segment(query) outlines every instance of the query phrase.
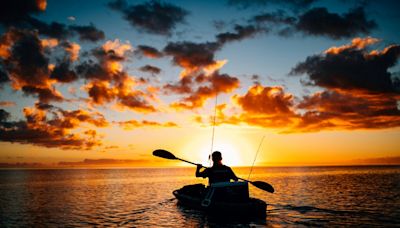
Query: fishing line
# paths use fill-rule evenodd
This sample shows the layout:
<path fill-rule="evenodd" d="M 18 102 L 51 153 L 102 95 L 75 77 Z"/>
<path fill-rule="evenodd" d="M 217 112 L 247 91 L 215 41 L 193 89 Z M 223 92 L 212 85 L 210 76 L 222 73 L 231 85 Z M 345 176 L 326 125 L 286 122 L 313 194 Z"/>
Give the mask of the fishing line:
<path fill-rule="evenodd" d="M 265 137 L 265 134 L 262 138 L 257 150 L 256 154 L 253 161 L 249 174 L 247 179 L 250 180 L 250 176 L 252 172 L 253 168 L 255 162 L 260 149 Z"/>
<path fill-rule="evenodd" d="M 211 148 L 209 158 L 209 166 L 211 166 L 211 157 L 213 150 L 214 141 L 215 135 L 216 116 L 217 110 L 217 103 L 218 93 L 216 93 L 215 100 L 214 108 L 213 125 L 212 131 Z"/>

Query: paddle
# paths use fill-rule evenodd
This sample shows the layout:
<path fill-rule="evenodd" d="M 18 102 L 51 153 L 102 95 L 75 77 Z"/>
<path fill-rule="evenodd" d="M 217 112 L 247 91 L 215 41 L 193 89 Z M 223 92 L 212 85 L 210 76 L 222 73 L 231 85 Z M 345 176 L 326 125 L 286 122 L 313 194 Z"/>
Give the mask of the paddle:
<path fill-rule="evenodd" d="M 198 164 L 182 159 L 177 157 L 170 152 L 162 149 L 158 149 L 154 151 L 153 150 L 153 155 L 159 157 L 172 160 L 178 160 L 189 163 L 194 165 L 198 165 Z M 254 186 L 265 191 L 272 193 L 274 192 L 274 188 L 269 184 L 265 182 L 261 181 L 251 181 L 241 178 L 237 178 L 239 179 L 250 183 Z"/>

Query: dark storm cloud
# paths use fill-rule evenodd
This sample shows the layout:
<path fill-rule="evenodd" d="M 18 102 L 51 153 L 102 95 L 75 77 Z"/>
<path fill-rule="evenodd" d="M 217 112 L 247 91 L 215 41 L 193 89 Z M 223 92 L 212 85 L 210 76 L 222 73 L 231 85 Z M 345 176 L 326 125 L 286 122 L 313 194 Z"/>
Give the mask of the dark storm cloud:
<path fill-rule="evenodd" d="M 163 55 L 164 54 L 155 48 L 150 46 L 143 45 L 139 45 L 138 47 L 137 45 L 137 50 L 134 52 L 140 55 L 147 56 L 145 57 L 152 58 L 161 58 Z"/>
<path fill-rule="evenodd" d="M 319 86 L 332 89 L 353 90 L 363 90 L 368 92 L 387 93 L 400 93 L 400 81 L 392 76 L 388 69 L 397 63 L 400 56 L 400 45 L 393 45 L 388 47 L 381 51 L 369 52 L 363 48 L 362 49 L 350 46 L 346 47 L 338 48 L 339 50 L 330 49 L 324 54 L 310 56 L 305 61 L 300 63 L 292 69 L 291 74 L 307 74 L 311 85 Z"/>
<path fill-rule="evenodd" d="M 336 13 L 330 13 L 327 8 L 321 8 L 313 8 L 301 15 L 300 15 L 297 23 L 295 27 L 298 30 L 306 34 L 318 36 L 327 36 L 334 39 L 349 38 L 361 34 L 369 34 L 371 30 L 377 27 L 377 24 L 372 20 L 368 20 L 365 13 L 364 8 L 360 7 L 352 9 L 348 12 L 341 15 Z"/>
<path fill-rule="evenodd" d="M 150 65 L 146 65 L 144 66 L 139 68 L 139 70 L 143 72 L 147 72 L 153 74 L 153 75 L 155 74 L 159 74 L 161 71 L 161 69 L 157 67 Z"/>
<path fill-rule="evenodd" d="M 69 26 L 69 29 L 72 31 L 76 32 L 78 35 L 80 40 L 84 41 L 88 41 L 95 42 L 101 40 L 105 38 L 105 35 L 103 31 L 97 28 L 92 24 L 84 26 L 77 25 Z"/>
<path fill-rule="evenodd" d="M 131 25 L 149 33 L 161 35 L 170 35 L 175 28 L 177 24 L 183 22 L 188 13 L 187 11 L 179 7 L 172 4 L 159 2 L 160 1 L 151 1 L 140 4 L 134 5 L 129 5 L 123 0 L 116 0 L 108 4 L 109 7 L 122 13 L 125 20 L 127 20 Z"/>

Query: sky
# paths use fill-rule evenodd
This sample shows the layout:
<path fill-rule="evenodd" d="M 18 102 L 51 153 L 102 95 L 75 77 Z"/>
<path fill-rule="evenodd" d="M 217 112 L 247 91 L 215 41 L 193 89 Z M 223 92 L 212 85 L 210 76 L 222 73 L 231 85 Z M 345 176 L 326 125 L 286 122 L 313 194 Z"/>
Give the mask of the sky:
<path fill-rule="evenodd" d="M 208 156 L 212 150 L 222 151 L 224 164 L 235 166 L 249 166 L 254 163 L 260 166 L 291 165 L 328 165 L 382 163 L 398 163 L 400 155 L 400 34 L 397 27 L 400 20 L 399 1 L 345 1 L 292 0 L 150 1 L 105 0 L 101 1 L 12 0 L 3 2 L 0 15 L 0 165 L 4 167 L 33 166 L 90 166 L 95 165 L 152 167 L 184 165 L 152 157 L 152 151 L 161 148 L 173 152 L 176 156 L 209 166 Z"/>

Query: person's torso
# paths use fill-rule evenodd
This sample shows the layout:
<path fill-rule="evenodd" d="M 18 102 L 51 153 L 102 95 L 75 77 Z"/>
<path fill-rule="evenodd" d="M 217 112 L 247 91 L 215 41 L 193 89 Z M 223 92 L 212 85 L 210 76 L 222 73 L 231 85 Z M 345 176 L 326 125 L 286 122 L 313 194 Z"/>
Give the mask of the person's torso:
<path fill-rule="evenodd" d="M 230 168 L 224 165 L 220 165 L 218 166 L 214 166 L 208 169 L 209 174 L 208 172 L 209 181 L 210 183 L 223 182 L 230 181 L 230 180 L 232 177 L 232 172 Z"/>

